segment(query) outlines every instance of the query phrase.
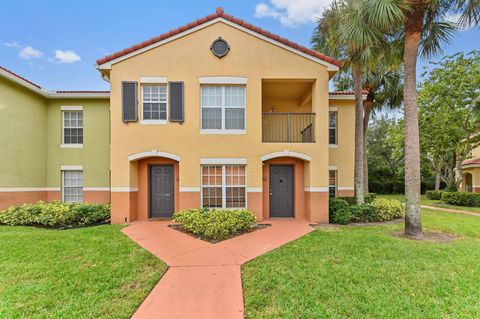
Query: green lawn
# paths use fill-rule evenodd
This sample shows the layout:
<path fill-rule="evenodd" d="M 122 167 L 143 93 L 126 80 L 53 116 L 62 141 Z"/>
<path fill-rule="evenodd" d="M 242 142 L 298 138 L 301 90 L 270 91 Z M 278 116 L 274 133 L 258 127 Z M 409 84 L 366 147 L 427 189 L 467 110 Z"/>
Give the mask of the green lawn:
<path fill-rule="evenodd" d="M 96 227 L 62 231 L 36 228 L 0 226 L 0 318 L 129 318 L 166 270 L 166 266 L 152 255 L 135 244 L 119 231 L 123 227 L 107 225 Z"/>
<path fill-rule="evenodd" d="M 391 236 L 392 231 L 404 229 L 402 224 L 365 227 L 345 226 L 335 230 L 318 230 L 273 252 L 257 258 L 243 267 L 243 284 L 247 318 L 480 318 L 480 217 L 447 213 L 423 209 L 423 224 L 426 229 L 449 232 L 460 236 L 455 242 L 446 244 L 419 242 Z"/>
<path fill-rule="evenodd" d="M 462 206 L 450 205 L 438 200 L 434 200 L 428 199 L 425 195 L 421 195 L 421 204 L 424 205 L 434 206 L 444 208 L 454 209 L 467 211 L 470 212 L 480 213 L 480 207 L 470 207 Z M 403 202 L 405 201 L 405 195 L 401 194 L 389 194 L 387 195 L 379 195 L 376 197 L 381 198 L 396 199 Z"/>

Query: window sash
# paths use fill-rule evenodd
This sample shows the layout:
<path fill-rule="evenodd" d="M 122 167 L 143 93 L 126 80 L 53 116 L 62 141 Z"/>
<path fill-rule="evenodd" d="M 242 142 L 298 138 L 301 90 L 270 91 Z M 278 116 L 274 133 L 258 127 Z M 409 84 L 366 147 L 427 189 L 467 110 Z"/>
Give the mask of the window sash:
<path fill-rule="evenodd" d="M 337 115 L 338 115 L 337 112 L 329 112 L 329 144 L 336 145 L 338 141 L 337 140 L 337 120 L 338 122 Z"/>
<path fill-rule="evenodd" d="M 204 130 L 235 131 L 244 131 L 246 124 L 246 89 L 245 85 L 201 85 L 201 113 L 202 117 L 201 122 L 201 129 Z"/>
<path fill-rule="evenodd" d="M 153 84 L 142 84 L 142 119 L 147 121 L 152 120 L 154 121 L 159 120 L 167 120 L 167 84 Z"/>
<path fill-rule="evenodd" d="M 62 198 L 63 202 L 83 202 L 83 171 L 64 170 L 66 171 L 62 171 Z"/>
<path fill-rule="evenodd" d="M 246 165 L 230 164 L 224 165 L 201 165 L 202 191 L 202 206 L 225 208 L 246 208 L 247 195 L 246 188 Z"/>
<path fill-rule="evenodd" d="M 329 196 L 332 197 L 336 197 L 337 195 L 337 171 L 333 170 L 330 170 L 329 173 Z"/>
<path fill-rule="evenodd" d="M 62 123 L 63 127 L 62 131 L 63 133 L 62 140 L 62 144 L 83 144 L 83 111 L 75 110 L 77 111 L 70 111 L 64 110 L 66 111 L 62 111 Z"/>

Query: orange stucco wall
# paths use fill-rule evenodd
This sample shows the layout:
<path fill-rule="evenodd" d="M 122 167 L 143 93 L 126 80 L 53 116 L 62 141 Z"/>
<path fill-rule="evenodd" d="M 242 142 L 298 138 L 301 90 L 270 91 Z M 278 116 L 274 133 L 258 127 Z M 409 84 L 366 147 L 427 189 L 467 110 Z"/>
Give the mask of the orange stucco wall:
<path fill-rule="evenodd" d="M 337 192 L 337 196 L 340 197 L 353 197 L 354 195 L 354 190 L 338 190 Z"/>
<path fill-rule="evenodd" d="M 2 209 L 15 205 L 26 203 L 33 203 L 41 200 L 45 201 L 47 196 L 47 191 L 24 191 L 22 192 L 0 192 L 0 209 Z"/>

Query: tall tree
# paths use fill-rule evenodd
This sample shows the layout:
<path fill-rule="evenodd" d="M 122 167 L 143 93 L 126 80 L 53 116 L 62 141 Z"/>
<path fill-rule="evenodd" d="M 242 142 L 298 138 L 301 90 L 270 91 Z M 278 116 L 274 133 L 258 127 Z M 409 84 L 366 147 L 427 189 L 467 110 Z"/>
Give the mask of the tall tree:
<path fill-rule="evenodd" d="M 404 112 L 405 134 L 405 183 L 406 205 L 405 230 L 406 235 L 415 237 L 422 235 L 420 208 L 420 150 L 418 120 L 416 79 L 417 59 L 419 55 L 430 56 L 441 51 L 442 45 L 448 42 L 452 33 L 458 26 L 447 20 L 448 16 L 460 14 L 459 24 L 480 25 L 480 0 L 360 0 L 365 6 L 365 14 L 369 16 L 369 20 L 380 28 L 385 27 L 385 23 L 396 26 L 398 20 L 396 15 L 389 12 L 396 12 L 400 7 L 404 16 L 402 20 L 401 30 L 404 42 L 403 60 L 404 66 Z"/>
<path fill-rule="evenodd" d="M 363 148 L 364 140 L 363 135 L 364 131 L 363 126 L 364 111 L 362 97 L 362 85 L 364 73 L 374 62 L 377 58 L 381 49 L 385 47 L 388 42 L 384 30 L 373 27 L 371 22 L 365 14 L 364 9 L 360 2 L 353 0 L 338 0 L 333 2 L 329 8 L 325 10 L 321 19 L 319 19 L 312 41 L 315 49 L 330 55 L 345 62 L 345 68 L 349 68 L 353 77 L 353 85 L 355 93 L 355 175 L 354 179 L 355 193 L 355 199 L 357 203 L 364 203 Z"/>
<path fill-rule="evenodd" d="M 449 189 L 457 190 L 463 179 L 462 163 L 474 148 L 479 147 L 480 137 L 477 133 L 480 129 L 479 124 L 480 117 L 475 108 L 475 101 L 480 99 L 480 51 L 473 51 L 467 54 L 461 53 L 446 57 L 436 64 L 436 68 L 425 74 L 423 82 L 420 87 L 418 104 L 419 104 L 419 117 L 422 152 L 426 154 L 438 176 L 443 180 Z"/>
<path fill-rule="evenodd" d="M 365 195 L 369 193 L 369 180 L 367 139 L 369 123 L 372 113 L 387 109 L 396 109 L 402 105 L 403 97 L 403 74 L 401 68 L 401 50 L 389 48 L 385 48 L 387 50 L 379 53 L 376 63 L 370 67 L 364 74 L 362 86 L 366 92 L 366 98 L 363 102 L 363 163 L 364 191 Z M 334 81 L 336 89 L 341 90 L 349 90 L 353 89 L 352 75 L 347 68 L 335 76 Z M 398 43 L 392 42 L 392 46 L 398 46 Z"/>

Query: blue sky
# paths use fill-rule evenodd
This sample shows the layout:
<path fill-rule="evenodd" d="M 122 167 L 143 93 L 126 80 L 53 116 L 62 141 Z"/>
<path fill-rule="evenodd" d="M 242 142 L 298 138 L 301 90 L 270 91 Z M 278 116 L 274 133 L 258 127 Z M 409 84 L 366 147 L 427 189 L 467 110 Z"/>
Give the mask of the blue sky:
<path fill-rule="evenodd" d="M 17 0 L 4 2 L 0 11 L 0 65 L 19 74 L 49 90 L 65 90 L 108 89 L 108 83 L 101 80 L 98 71 L 94 68 L 95 60 L 109 54 L 127 47 L 214 12 L 216 7 L 223 6 L 226 12 L 298 43 L 309 46 L 315 18 L 321 15 L 322 8 L 331 0 L 265 0 L 217 1 L 208 0 L 170 1 L 148 1 L 144 0 L 128 1 L 87 0 L 79 1 Z M 480 30 L 472 29 L 458 32 L 451 45 L 445 47 L 445 54 L 480 49 Z M 428 62 L 420 61 L 419 69 Z"/>

